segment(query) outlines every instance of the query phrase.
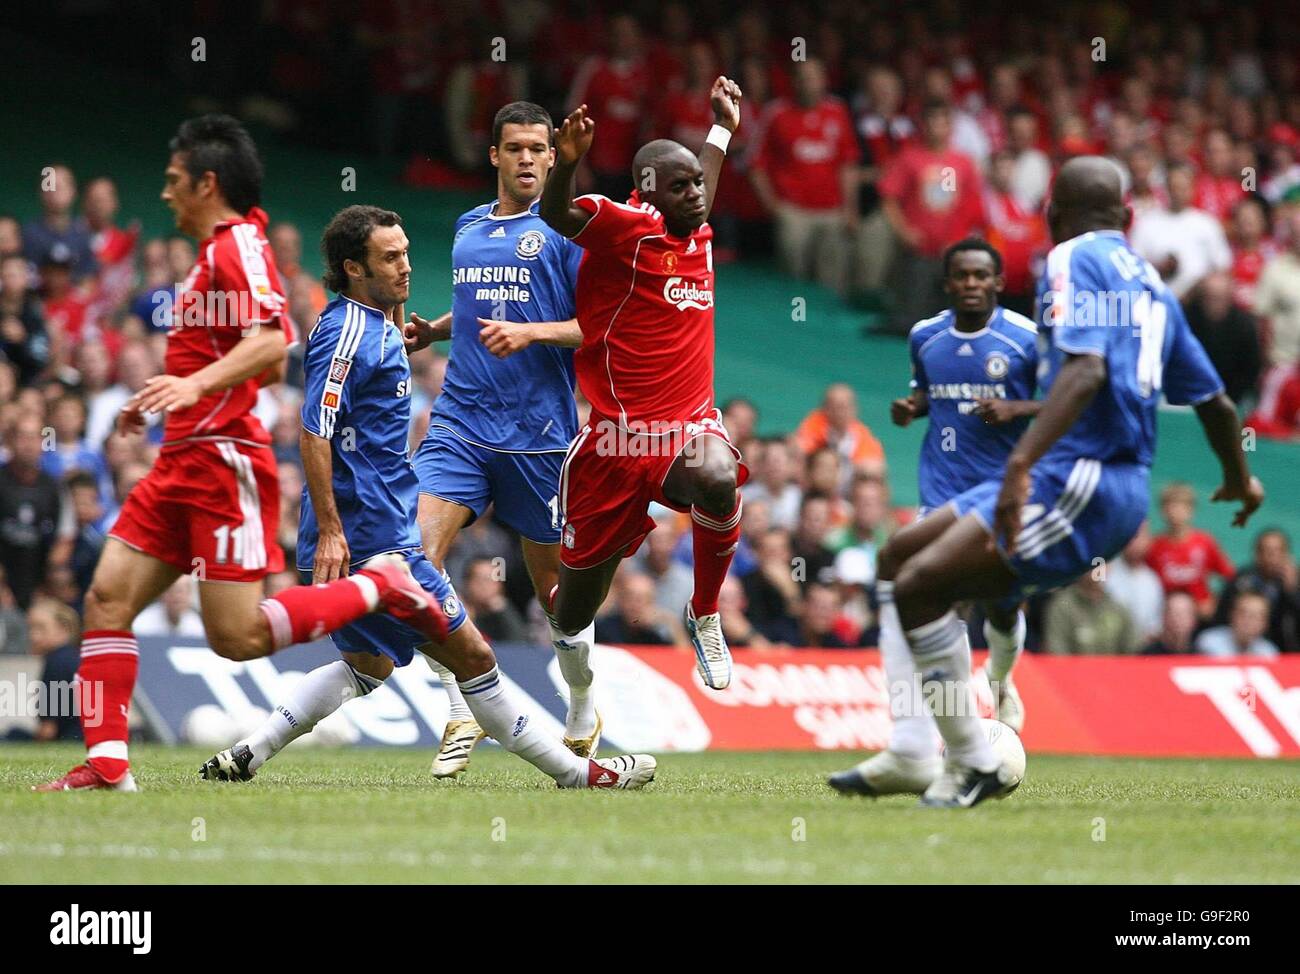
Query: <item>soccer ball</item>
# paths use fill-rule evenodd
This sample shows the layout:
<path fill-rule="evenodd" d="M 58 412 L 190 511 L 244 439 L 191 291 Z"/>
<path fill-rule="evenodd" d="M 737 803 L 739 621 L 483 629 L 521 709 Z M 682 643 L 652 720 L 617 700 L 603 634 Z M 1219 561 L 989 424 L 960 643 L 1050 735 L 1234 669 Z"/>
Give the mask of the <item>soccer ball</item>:
<path fill-rule="evenodd" d="M 1012 784 L 1008 791 L 1016 789 L 1022 781 L 1026 770 L 1026 754 L 1022 743 L 1017 733 L 1009 726 L 997 720 L 984 718 L 981 721 L 984 734 L 995 752 L 1012 775 Z"/>

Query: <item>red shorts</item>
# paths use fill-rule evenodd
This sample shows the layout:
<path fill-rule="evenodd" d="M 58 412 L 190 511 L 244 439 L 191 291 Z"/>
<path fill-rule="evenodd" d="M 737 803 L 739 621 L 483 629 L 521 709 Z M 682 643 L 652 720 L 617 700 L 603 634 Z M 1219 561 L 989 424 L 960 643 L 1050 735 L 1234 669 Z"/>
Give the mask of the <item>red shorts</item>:
<path fill-rule="evenodd" d="M 687 423 L 683 431 L 661 435 L 620 433 L 617 422 L 593 415 L 571 444 L 561 470 L 559 497 L 564 525 L 561 542 L 561 561 L 565 566 L 578 570 L 593 567 L 622 552 L 625 557 L 634 554 L 656 523 L 647 510 L 652 501 L 679 511 L 689 510 L 663 495 L 663 482 L 674 462 L 698 436 L 716 436 L 726 443 L 738 461 L 738 486 L 748 481 L 749 471 L 723 425 L 718 412 L 712 417 Z"/>
<path fill-rule="evenodd" d="M 129 546 L 205 581 L 257 581 L 284 568 L 284 555 L 277 541 L 279 514 L 279 488 L 276 465 L 271 449 L 232 441 L 200 441 L 163 449 L 148 474 L 132 488 L 109 535 Z"/>

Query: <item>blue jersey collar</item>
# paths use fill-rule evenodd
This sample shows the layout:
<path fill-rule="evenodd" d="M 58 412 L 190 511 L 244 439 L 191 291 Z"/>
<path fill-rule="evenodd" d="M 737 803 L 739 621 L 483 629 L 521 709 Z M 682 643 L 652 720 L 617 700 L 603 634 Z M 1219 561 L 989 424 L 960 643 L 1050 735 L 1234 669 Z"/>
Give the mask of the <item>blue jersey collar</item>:
<path fill-rule="evenodd" d="M 374 312 L 379 315 L 387 321 L 391 320 L 386 312 L 379 309 L 356 300 L 344 294 L 338 296 L 351 303 Z"/>
<path fill-rule="evenodd" d="M 496 209 L 499 204 L 499 200 L 491 203 L 486 218 L 493 220 L 502 221 L 511 220 L 530 215 L 534 216 L 538 215 L 540 203 L 540 196 L 538 199 L 533 201 L 527 209 L 518 213 L 505 216 L 497 215 Z"/>
<path fill-rule="evenodd" d="M 953 336 L 965 339 L 980 337 L 988 332 L 992 324 L 997 317 L 1001 309 L 1000 305 L 995 304 L 984 326 L 973 332 L 965 332 L 956 328 L 955 323 L 955 311 L 953 319 L 954 323 L 949 326 L 948 330 Z"/>

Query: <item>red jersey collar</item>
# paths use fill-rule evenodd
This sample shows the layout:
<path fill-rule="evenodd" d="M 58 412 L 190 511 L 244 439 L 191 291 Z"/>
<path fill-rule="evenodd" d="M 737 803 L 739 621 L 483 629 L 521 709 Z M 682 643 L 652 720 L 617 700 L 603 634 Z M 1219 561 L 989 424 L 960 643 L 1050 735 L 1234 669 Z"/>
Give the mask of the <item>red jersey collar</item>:
<path fill-rule="evenodd" d="M 253 206 L 240 218 L 218 222 L 215 226 L 212 236 L 215 237 L 221 230 L 238 224 L 250 222 L 256 224 L 261 232 L 265 233 L 269 223 L 269 216 L 263 209 L 257 206 Z"/>

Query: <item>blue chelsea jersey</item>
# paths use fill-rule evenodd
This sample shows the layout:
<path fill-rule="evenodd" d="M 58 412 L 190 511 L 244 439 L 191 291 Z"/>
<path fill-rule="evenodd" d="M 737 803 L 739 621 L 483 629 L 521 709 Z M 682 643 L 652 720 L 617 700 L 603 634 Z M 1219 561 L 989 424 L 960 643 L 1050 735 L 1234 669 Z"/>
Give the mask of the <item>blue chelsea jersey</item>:
<path fill-rule="evenodd" d="M 1132 251 L 1120 231 L 1092 231 L 1058 244 L 1049 254 L 1043 279 L 1039 283 L 1041 388 L 1048 391 L 1068 354 L 1094 354 L 1106 360 L 1107 380 L 1078 420 L 1045 455 L 1043 462 L 1070 462 L 1083 457 L 1109 462 L 1130 462 L 1150 467 L 1155 454 L 1156 414 L 1161 394 L 1171 404 L 1196 405 L 1223 391 L 1223 384 L 1200 343 L 1192 333 L 1178 301 L 1149 262 Z"/>
<path fill-rule="evenodd" d="M 416 520 L 418 481 L 408 458 L 411 384 L 410 368 L 399 329 L 378 310 L 340 295 L 326 307 L 307 339 L 304 364 L 305 390 L 301 416 L 303 429 L 332 443 L 333 493 L 354 565 L 381 553 L 419 547 L 421 542 Z M 307 487 L 303 488 L 296 566 L 311 569 L 319 531 Z"/>
<path fill-rule="evenodd" d="M 479 318 L 519 322 L 562 321 L 575 316 L 574 290 L 582 249 L 541 221 L 536 201 L 527 211 L 511 216 L 495 216 L 496 203 L 482 205 L 464 214 L 457 221 L 452 251 L 453 294 L 451 351 L 443 389 L 433 409 L 431 425 L 443 425 L 470 442 L 508 452 L 566 451 L 577 430 L 573 349 L 537 344 L 501 360 L 490 354 L 480 340 Z"/>
<path fill-rule="evenodd" d="M 913 371 L 912 386 L 927 395 L 929 421 L 921 451 L 919 466 L 920 501 L 923 507 L 935 509 L 966 489 L 1002 474 L 1006 459 L 1029 420 L 994 426 L 987 424 L 973 412 L 978 399 L 1033 400 L 1038 366 L 1035 325 L 1029 318 L 996 306 L 983 328 L 965 333 L 956 327 L 956 316 L 952 309 L 917 323 L 910 332 L 909 347 Z"/>

